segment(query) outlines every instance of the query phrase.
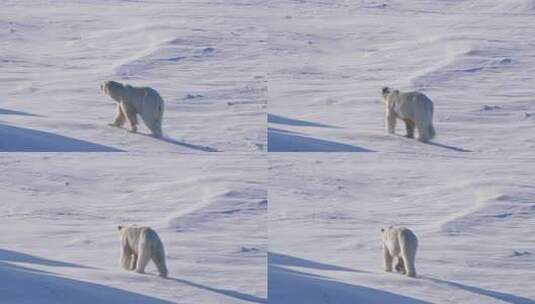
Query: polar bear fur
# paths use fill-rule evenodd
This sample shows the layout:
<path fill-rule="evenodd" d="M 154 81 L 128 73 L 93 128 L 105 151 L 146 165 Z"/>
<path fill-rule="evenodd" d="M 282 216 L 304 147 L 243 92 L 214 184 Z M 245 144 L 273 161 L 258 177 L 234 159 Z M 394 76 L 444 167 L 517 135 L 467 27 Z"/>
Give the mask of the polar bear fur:
<path fill-rule="evenodd" d="M 115 120 L 109 125 L 118 127 L 122 126 L 126 120 L 130 125 L 129 132 L 137 133 L 137 115 L 139 114 L 145 124 L 150 130 L 154 137 L 162 137 L 162 123 L 164 108 L 164 101 L 157 91 L 149 87 L 136 87 L 128 85 L 124 85 L 118 82 L 112 81 L 106 81 L 101 84 L 101 91 L 112 98 L 117 104 Z"/>
<path fill-rule="evenodd" d="M 397 119 L 401 119 L 405 122 L 407 134 L 406 136 L 410 138 L 414 138 L 414 133 L 415 127 L 418 131 L 418 139 L 423 142 L 427 142 L 435 137 L 435 130 L 433 126 L 433 120 L 434 104 L 427 96 L 419 92 L 401 92 L 385 86 L 382 90 L 382 95 L 386 108 L 386 132 L 394 134 Z"/>
<path fill-rule="evenodd" d="M 410 277 L 416 277 L 415 260 L 416 253 L 418 246 L 418 240 L 415 234 L 410 230 L 404 227 L 399 227 L 389 226 L 391 227 L 381 229 L 383 238 L 383 245 L 384 267 L 386 272 L 391 272 L 395 257 L 398 263 L 394 266 L 396 270 Z"/>
<path fill-rule="evenodd" d="M 134 270 L 139 273 L 144 273 L 145 268 L 149 261 L 152 260 L 156 266 L 161 277 L 167 277 L 168 271 L 166 266 L 164 246 L 156 232 L 149 227 L 145 227 L 129 226 L 131 227 L 117 226 L 121 237 L 121 251 L 120 262 L 122 267 L 126 270 Z"/>

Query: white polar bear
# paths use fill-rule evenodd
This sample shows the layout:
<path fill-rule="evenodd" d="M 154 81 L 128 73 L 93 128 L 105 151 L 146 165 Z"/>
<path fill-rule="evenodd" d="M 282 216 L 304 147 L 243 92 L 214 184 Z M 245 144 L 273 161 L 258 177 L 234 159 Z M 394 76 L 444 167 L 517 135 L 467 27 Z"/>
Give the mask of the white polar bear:
<path fill-rule="evenodd" d="M 433 126 L 433 120 L 434 104 L 427 96 L 419 92 L 407 92 L 403 93 L 397 90 L 393 90 L 388 87 L 383 87 L 382 92 L 383 100 L 386 106 L 386 128 L 387 132 L 393 134 L 395 131 L 396 121 L 398 118 L 404 121 L 406 125 L 407 137 L 414 138 L 414 128 L 418 129 L 419 134 L 418 139 L 424 143 L 435 137 L 435 130 Z"/>
<path fill-rule="evenodd" d="M 404 227 L 395 227 L 391 226 L 380 230 L 382 231 L 383 243 L 384 267 L 386 272 L 391 272 L 394 258 L 397 258 L 397 263 L 395 267 L 396 270 L 410 277 L 416 277 L 415 262 L 415 258 L 418 245 L 418 240 L 415 234 L 410 230 Z"/>
<path fill-rule="evenodd" d="M 126 119 L 130 126 L 130 132 L 137 133 L 137 115 L 139 114 L 147 127 L 151 130 L 154 137 L 162 137 L 162 123 L 164 108 L 164 101 L 157 91 L 149 87 L 135 87 L 128 85 L 124 85 L 114 81 L 107 81 L 102 83 L 100 87 L 103 92 L 117 102 L 117 111 L 114 121 L 109 125 L 118 127 L 122 126 Z"/>
<path fill-rule="evenodd" d="M 121 253 L 120 262 L 122 267 L 127 270 L 134 270 L 139 273 L 144 273 L 145 268 L 151 258 L 155 264 L 161 277 L 167 277 L 168 271 L 166 266 L 164 246 L 156 232 L 149 227 L 138 227 L 136 226 L 124 227 L 119 224 L 118 229 L 121 236 Z"/>

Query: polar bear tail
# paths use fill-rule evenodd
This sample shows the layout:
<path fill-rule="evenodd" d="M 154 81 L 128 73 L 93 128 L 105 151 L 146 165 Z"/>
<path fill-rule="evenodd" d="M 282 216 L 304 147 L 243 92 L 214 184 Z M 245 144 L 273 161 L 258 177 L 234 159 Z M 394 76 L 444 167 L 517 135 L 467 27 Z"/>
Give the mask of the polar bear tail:
<path fill-rule="evenodd" d="M 412 277 L 416 277 L 415 262 L 415 258 L 418 245 L 418 240 L 415 234 L 411 231 L 407 229 L 403 229 L 399 234 L 399 238 L 401 253 L 405 266 L 407 276 Z"/>

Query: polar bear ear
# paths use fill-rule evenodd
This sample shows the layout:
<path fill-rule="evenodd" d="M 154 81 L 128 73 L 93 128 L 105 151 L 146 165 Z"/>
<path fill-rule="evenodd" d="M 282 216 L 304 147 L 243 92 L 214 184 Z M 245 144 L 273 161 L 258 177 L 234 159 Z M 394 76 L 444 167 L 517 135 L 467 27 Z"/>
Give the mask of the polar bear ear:
<path fill-rule="evenodd" d="M 391 90 L 389 87 L 383 87 L 382 90 L 382 95 L 385 96 L 389 94 Z"/>
<path fill-rule="evenodd" d="M 118 225 L 117 229 L 120 231 L 124 228 L 120 225 Z"/>
<path fill-rule="evenodd" d="M 382 232 L 384 233 L 385 230 L 382 226 L 381 231 Z"/>

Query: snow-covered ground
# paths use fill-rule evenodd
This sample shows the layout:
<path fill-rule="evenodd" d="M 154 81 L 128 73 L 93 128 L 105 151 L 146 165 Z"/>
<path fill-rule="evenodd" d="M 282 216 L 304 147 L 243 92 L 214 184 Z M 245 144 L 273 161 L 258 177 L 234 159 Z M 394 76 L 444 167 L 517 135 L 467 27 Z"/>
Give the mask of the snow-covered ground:
<path fill-rule="evenodd" d="M 270 61 L 269 70 L 269 115 L 268 150 L 274 152 L 348 152 L 344 153 L 270 153 L 269 204 L 269 303 L 535 303 L 535 294 L 531 285 L 535 278 L 535 154 L 535 59 L 534 55 L 535 2 L 531 0 L 476 1 L 282 1 L 273 6 L 269 34 Z M 435 126 L 439 137 L 429 144 L 384 133 L 384 108 L 380 100 L 380 90 L 385 85 L 404 90 L 421 90 L 435 101 Z M 414 230 L 421 240 L 416 262 L 418 278 L 412 279 L 382 271 L 380 228 L 390 224 L 404 225 Z M 405 135 L 404 126 L 398 124 L 398 135 Z"/>
<path fill-rule="evenodd" d="M 202 155 L 160 154 L 158 158 L 141 154 L 108 153 L 74 154 L 29 153 L 22 156 L 11 153 L 0 156 L 0 186 L 2 193 L 0 248 L 0 303 L 244 303 L 266 303 L 267 195 L 265 184 L 267 169 L 265 156 Z M 147 276 L 122 270 L 119 265 L 119 244 L 118 224 L 151 225 L 160 235 L 166 248 L 169 279 L 158 278 L 154 264 L 149 264 Z"/>
<path fill-rule="evenodd" d="M 0 17 L 0 61 L 2 69 L 0 76 L 0 151 L 106 151 L 113 149 L 132 151 L 219 151 L 252 152 L 265 150 L 266 132 L 266 103 L 265 54 L 267 36 L 260 7 L 249 1 L 129 1 L 125 0 L 33 1 L 6 0 L 1 2 Z M 149 85 L 158 90 L 166 102 L 163 127 L 165 139 L 160 141 L 147 136 L 132 136 L 125 131 L 107 126 L 113 119 L 115 106 L 113 101 L 98 90 L 102 80 L 114 80 L 135 85 Z M 149 130 L 142 125 L 139 132 L 147 134 Z"/>
<path fill-rule="evenodd" d="M 0 5 L 0 152 L 0 214 L 3 231 L 0 238 L 0 303 L 378 303 L 535 303 L 532 283 L 535 279 L 535 188 L 533 174 L 535 167 L 535 55 L 535 2 L 531 0 L 480 0 L 464 1 L 400 0 L 266 1 L 244 0 L 157 1 L 127 0 L 4 0 Z M 143 125 L 137 135 L 106 125 L 113 120 L 115 103 L 98 90 L 103 79 L 155 87 L 166 101 L 162 141 L 149 136 Z M 435 103 L 435 125 L 438 137 L 429 144 L 385 133 L 381 87 L 424 91 Z M 153 264 L 145 276 L 124 271 L 118 266 L 119 242 L 116 225 L 133 224 L 154 226 L 166 245 L 170 279 L 157 278 Z M 380 227 L 391 224 L 406 225 L 420 237 L 416 280 L 382 271 Z M 281 153 L 277 152 L 346 152 L 342 153 Z M 404 135 L 404 127 L 398 123 L 398 135 Z"/>

